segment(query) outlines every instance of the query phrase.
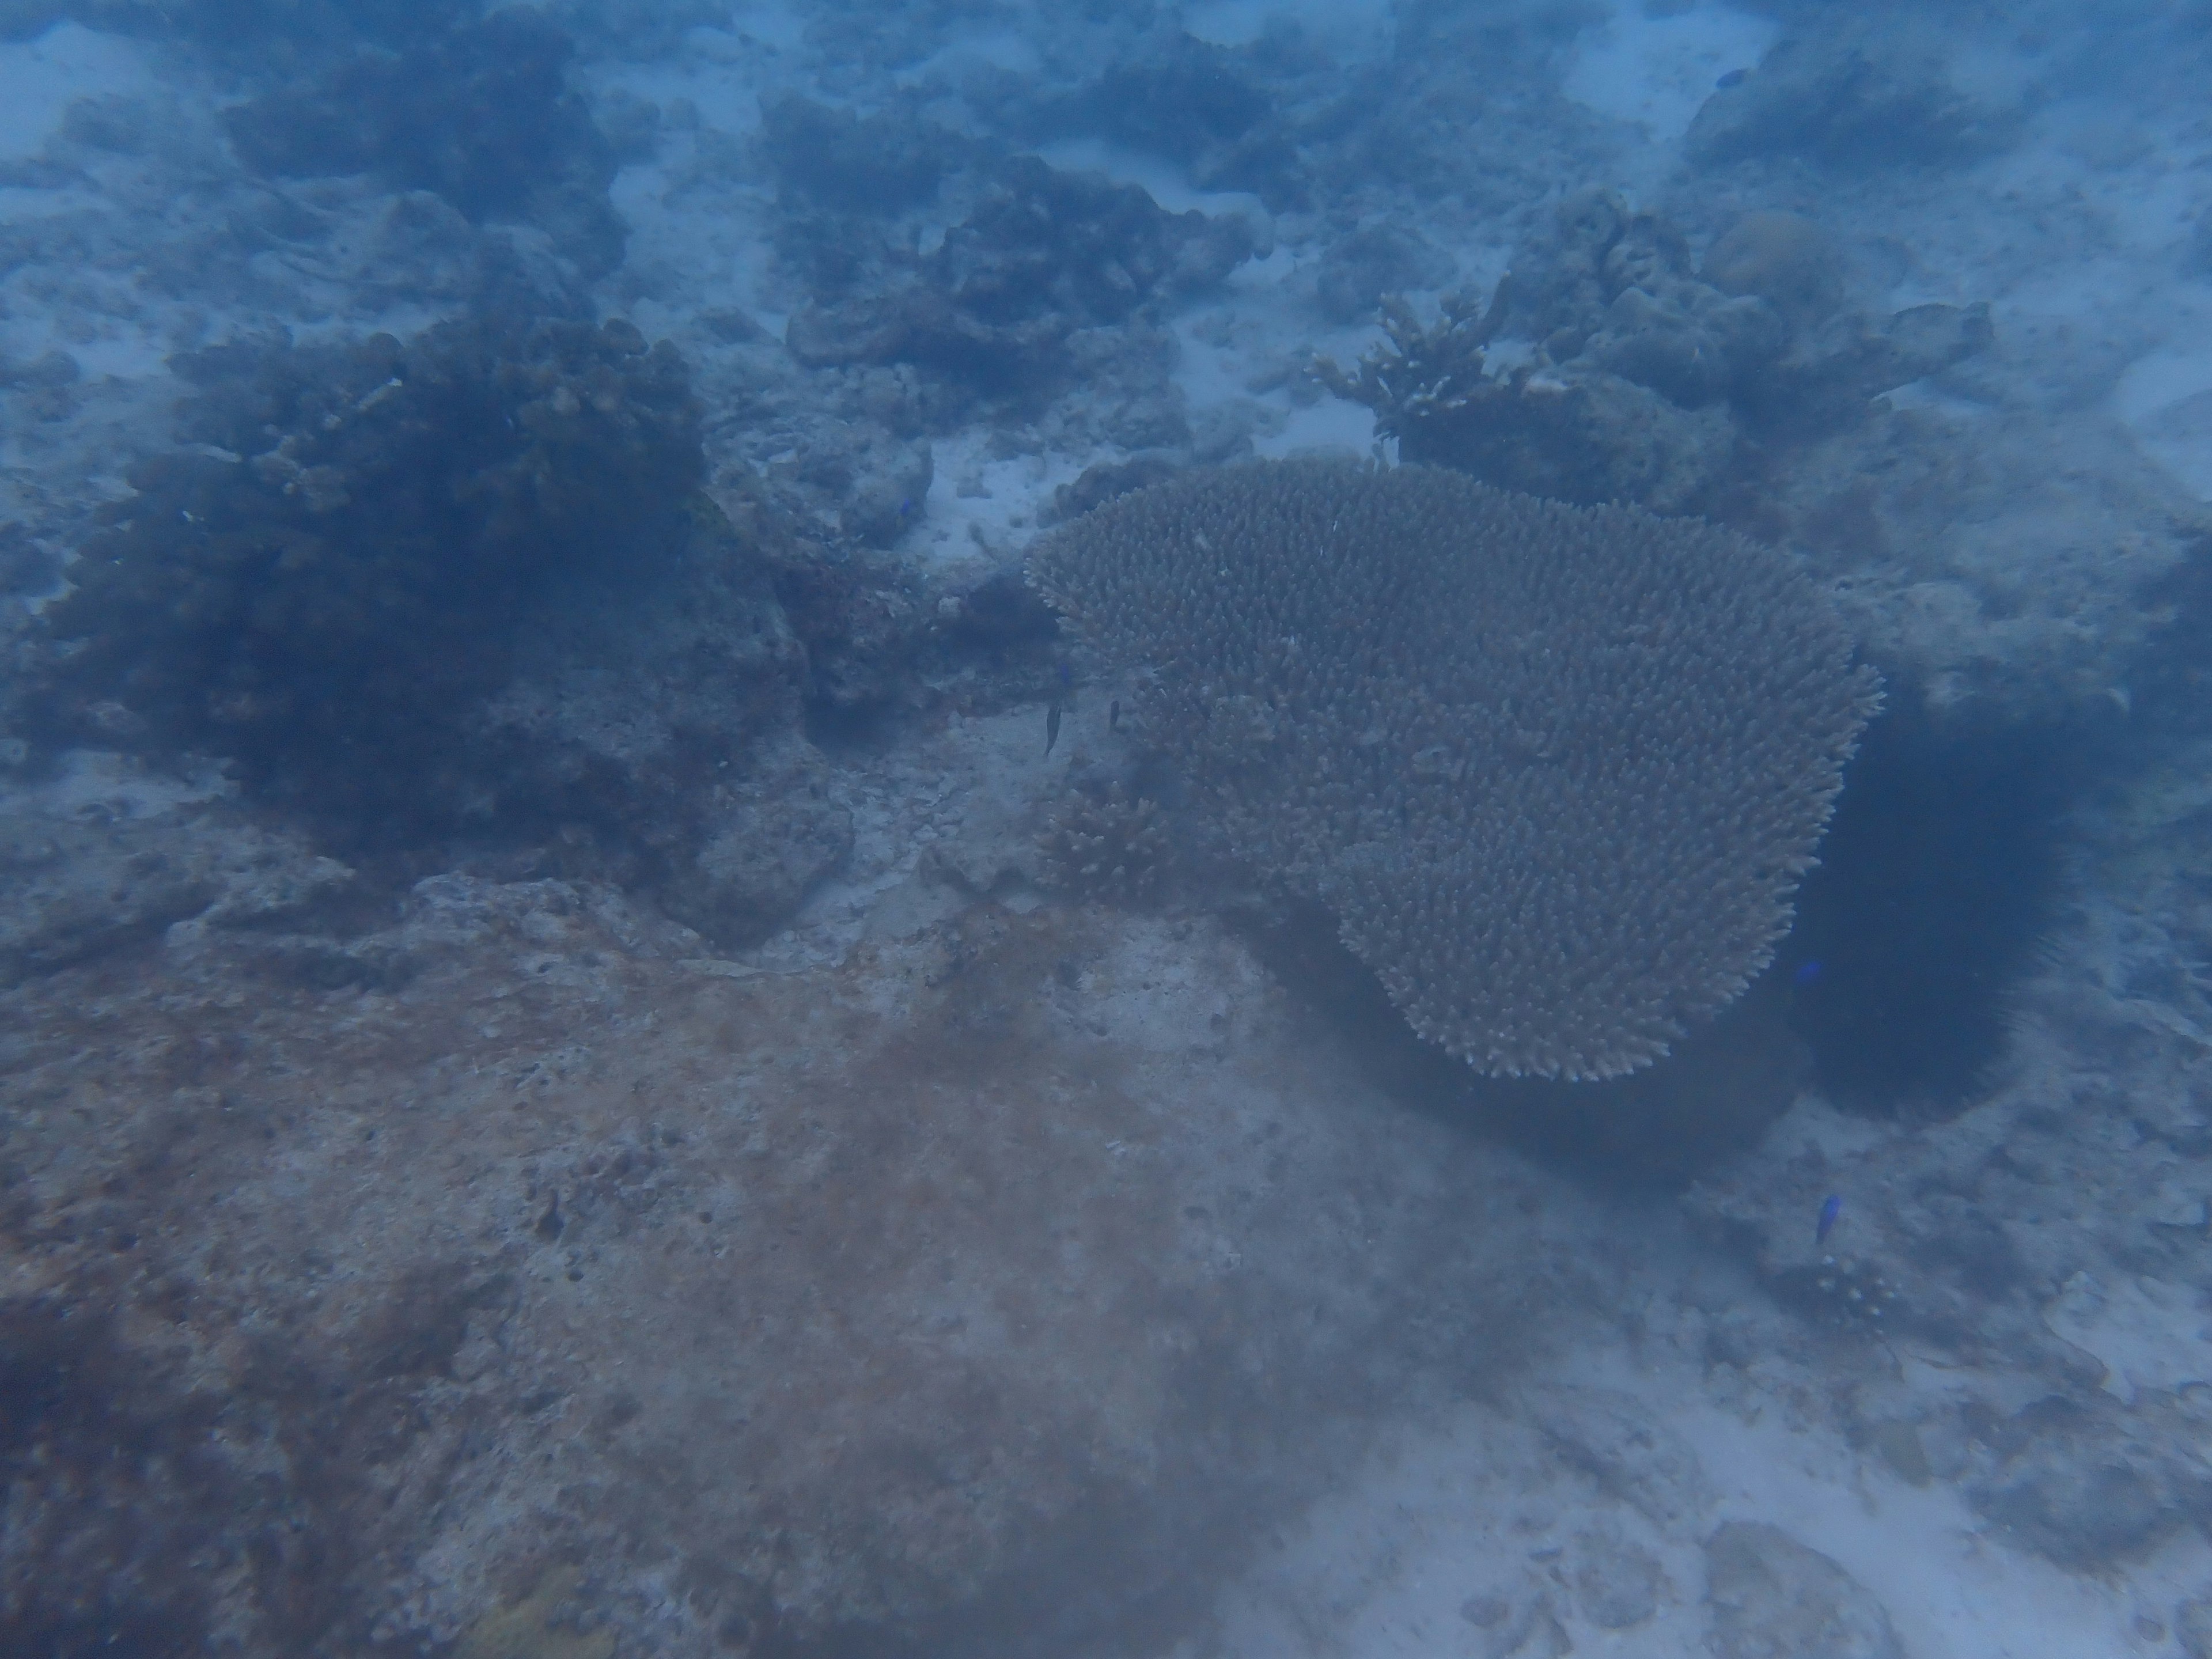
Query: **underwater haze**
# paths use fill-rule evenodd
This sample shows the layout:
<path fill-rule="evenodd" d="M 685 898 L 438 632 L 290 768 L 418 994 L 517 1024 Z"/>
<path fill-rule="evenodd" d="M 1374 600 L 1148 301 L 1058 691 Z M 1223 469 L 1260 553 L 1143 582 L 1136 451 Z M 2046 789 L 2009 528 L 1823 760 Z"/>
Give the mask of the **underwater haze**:
<path fill-rule="evenodd" d="M 0 0 L 0 1654 L 83 1659 L 2212 1659 L 2212 4 L 1699 0 Z"/>

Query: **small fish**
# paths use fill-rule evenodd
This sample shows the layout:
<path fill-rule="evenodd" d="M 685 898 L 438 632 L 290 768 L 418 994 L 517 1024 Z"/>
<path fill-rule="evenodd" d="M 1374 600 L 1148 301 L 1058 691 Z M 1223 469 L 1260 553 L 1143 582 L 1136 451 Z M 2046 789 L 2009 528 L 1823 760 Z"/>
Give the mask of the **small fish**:
<path fill-rule="evenodd" d="M 1748 70 L 1742 68 L 1736 68 L 1724 73 L 1716 82 L 1717 89 L 1728 89 L 1741 84 L 1747 77 Z"/>
<path fill-rule="evenodd" d="M 1062 702 L 1057 696 L 1049 702 L 1046 725 L 1047 740 L 1044 753 L 1048 757 L 1055 743 L 1060 731 L 1063 711 Z"/>
<path fill-rule="evenodd" d="M 1117 730 L 1120 713 L 1120 705 L 1117 698 L 1109 702 L 1109 731 Z"/>
<path fill-rule="evenodd" d="M 1816 1244 L 1824 1243 L 1840 1216 L 1843 1206 L 1841 1195 L 1831 1194 L 1824 1200 L 1820 1210 L 1816 1228 Z"/>
<path fill-rule="evenodd" d="M 1810 988 L 1820 979 L 1824 970 L 1822 963 L 1816 959 L 1807 959 L 1797 965 L 1791 972 L 1791 984 L 1801 989 Z"/>

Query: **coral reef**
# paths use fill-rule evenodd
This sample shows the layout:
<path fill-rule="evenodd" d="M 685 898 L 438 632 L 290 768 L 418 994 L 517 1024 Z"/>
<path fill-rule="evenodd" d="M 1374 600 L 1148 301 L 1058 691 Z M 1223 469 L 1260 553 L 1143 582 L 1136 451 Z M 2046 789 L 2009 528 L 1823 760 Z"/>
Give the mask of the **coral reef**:
<path fill-rule="evenodd" d="M 1492 490 L 1450 472 L 1313 461 L 1222 469 L 1125 496 L 1050 534 L 1031 552 L 1030 578 L 1104 657 L 1150 671 L 1141 696 L 1148 726 L 1219 816 L 1234 848 L 1263 873 L 1328 908 L 1417 1030 L 1492 1075 L 1594 1079 L 1633 1072 L 1731 1001 L 1770 958 L 1875 693 L 1832 611 L 1788 561 L 1729 532 L 1621 507 L 1580 509 Z"/>
<path fill-rule="evenodd" d="M 1897 1294 L 1895 1288 L 1875 1266 L 1848 1255 L 1843 1257 L 1826 1256 L 1795 1285 L 1802 1302 L 1819 1317 L 1844 1328 L 1877 1328 L 1893 1311 Z"/>
<path fill-rule="evenodd" d="M 1671 514 L 1710 508 L 1735 479 L 1751 446 L 1830 429 L 1856 418 L 1873 396 L 1961 361 L 1989 343 L 1986 307 L 1916 307 L 1881 322 L 1838 306 L 1835 254 L 1816 227 L 1795 216 L 1752 215 L 1721 239 L 1698 276 L 1685 238 L 1662 218 L 1632 210 L 1615 191 L 1589 189 L 1561 204 L 1551 234 L 1482 307 L 1468 295 L 1448 296 L 1437 320 L 1424 325 L 1401 300 L 1383 303 L 1389 343 L 1369 353 L 1352 373 L 1323 358 L 1315 370 L 1329 389 L 1370 407 L 1405 459 L 1462 470 L 1488 482 L 1572 501 L 1626 501 Z"/>
<path fill-rule="evenodd" d="M 1154 800 L 1142 797 L 1133 799 L 1118 779 L 1097 795 L 1078 789 L 1051 815 L 1038 839 L 1041 878 L 1046 884 L 1079 896 L 1139 906 L 1151 902 L 1158 895 L 1169 852 L 1166 831 Z"/>

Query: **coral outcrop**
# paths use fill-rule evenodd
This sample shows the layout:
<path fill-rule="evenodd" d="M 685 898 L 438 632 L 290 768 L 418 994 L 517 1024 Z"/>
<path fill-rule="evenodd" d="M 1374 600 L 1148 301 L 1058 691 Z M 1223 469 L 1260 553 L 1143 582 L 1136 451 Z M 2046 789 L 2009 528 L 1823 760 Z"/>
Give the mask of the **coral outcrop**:
<path fill-rule="evenodd" d="M 1723 529 L 1616 507 L 1584 509 L 1494 490 L 1443 471 L 1309 461 L 1223 469 L 1125 496 L 1050 534 L 1031 554 L 1031 579 L 1103 656 L 1149 669 L 1142 700 L 1147 726 L 1209 802 L 1240 856 L 1291 890 L 1325 903 L 1417 1030 L 1490 1075 L 1598 1079 L 1637 1070 L 1735 998 L 1769 959 L 1876 694 L 1832 611 L 1786 559 Z"/>
<path fill-rule="evenodd" d="M 2020 127 L 2020 111 L 2002 100 L 1967 92 L 1950 75 L 1942 46 L 1890 25 L 1855 16 L 1836 20 L 1818 16 L 1791 32 L 1750 73 L 1715 92 L 1701 107 L 1686 135 L 1685 149 L 1692 161 L 1707 167 L 1742 161 L 1771 166 L 1776 157 L 1793 157 L 1844 172 L 1900 166 L 1941 167 L 2000 149 Z"/>
<path fill-rule="evenodd" d="M 552 867 L 646 890 L 713 939 L 750 939 L 775 927 L 850 844 L 850 822 L 799 730 L 810 661 L 776 598 L 776 570 L 804 571 L 805 550 L 767 513 L 747 513 L 742 530 L 702 495 L 698 414 L 682 358 L 618 321 L 596 327 L 556 320 L 523 325 L 470 321 L 353 347 L 233 346 L 181 362 L 202 389 L 182 418 L 193 447 L 160 454 L 133 474 L 138 494 L 116 505 L 69 571 L 76 589 L 51 607 L 15 720 L 47 750 L 76 743 L 225 760 L 249 795 L 349 858 L 443 844 L 544 850 Z"/>
<path fill-rule="evenodd" d="M 510 677 L 523 610 L 568 584 L 636 576 L 672 562 L 688 526 L 671 508 L 697 485 L 698 418 L 681 359 L 619 322 L 596 328 L 554 321 L 517 330 L 471 322 L 441 325 L 406 343 L 382 335 L 358 347 L 223 347 L 179 362 L 202 390 L 182 422 L 195 447 L 156 456 L 131 475 L 137 493 L 114 506 L 70 573 L 76 589 L 46 613 L 50 635 L 67 647 L 50 665 L 42 724 L 55 737 L 137 735 L 138 744 L 218 755 L 237 762 L 250 786 L 356 814 L 392 815 L 453 796 L 464 780 L 441 776 L 469 708 Z"/>
<path fill-rule="evenodd" d="M 786 340 L 793 354 L 811 368 L 900 363 L 988 395 L 1033 399 L 1055 386 L 1075 358 L 1071 337 L 1081 331 L 1127 323 L 1154 300 L 1216 283 L 1255 251 L 1254 233 L 1242 218 L 1166 213 L 1141 187 L 1054 170 L 1034 156 L 1012 159 L 976 207 L 926 257 L 892 261 L 869 283 L 842 294 L 818 284 L 817 301 L 792 315 Z"/>
<path fill-rule="evenodd" d="M 1579 502 L 1629 501 L 1665 513 L 1710 507 L 1735 479 L 1752 446 L 1832 430 L 1856 418 L 1875 395 L 1945 368 L 1984 348 L 1990 337 L 1986 307 L 1918 306 L 1882 320 L 1843 307 L 1835 274 L 1841 259 L 1815 224 L 1792 215 L 1753 214 L 1715 244 L 1701 275 L 1681 233 L 1656 215 L 1632 210 L 1615 191 L 1589 189 L 1563 202 L 1551 234 L 1483 305 L 1468 295 L 1448 296 L 1435 323 L 1422 323 L 1401 300 L 1384 302 L 1389 340 L 1348 373 L 1324 359 L 1316 365 L 1325 385 L 1374 410 L 1379 432 L 1397 441 L 1402 459 L 1462 470 L 1492 483 Z"/>

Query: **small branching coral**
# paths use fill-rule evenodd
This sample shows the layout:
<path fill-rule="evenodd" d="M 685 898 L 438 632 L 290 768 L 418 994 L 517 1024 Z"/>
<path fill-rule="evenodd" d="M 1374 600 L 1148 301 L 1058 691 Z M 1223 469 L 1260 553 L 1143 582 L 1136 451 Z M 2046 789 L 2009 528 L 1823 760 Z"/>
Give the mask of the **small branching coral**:
<path fill-rule="evenodd" d="M 1074 896 L 1130 905 L 1146 905 L 1156 899 L 1169 854 L 1167 837 L 1155 802 L 1146 798 L 1132 799 L 1118 781 L 1098 796 L 1075 790 L 1051 817 L 1038 839 L 1042 878 L 1046 884 Z"/>
<path fill-rule="evenodd" d="M 1387 295 L 1381 303 L 1381 319 L 1389 343 L 1371 348 L 1349 373 L 1325 355 L 1313 359 L 1312 373 L 1330 392 L 1375 411 L 1379 435 L 1401 441 L 1428 416 L 1464 410 L 1470 399 L 1497 392 L 1486 373 L 1486 352 L 1504 309 L 1503 284 L 1497 301 L 1483 308 L 1471 294 L 1445 295 L 1437 322 L 1425 325 L 1401 295 Z"/>

